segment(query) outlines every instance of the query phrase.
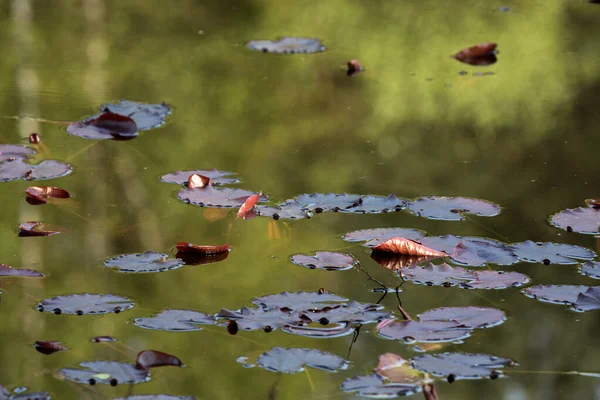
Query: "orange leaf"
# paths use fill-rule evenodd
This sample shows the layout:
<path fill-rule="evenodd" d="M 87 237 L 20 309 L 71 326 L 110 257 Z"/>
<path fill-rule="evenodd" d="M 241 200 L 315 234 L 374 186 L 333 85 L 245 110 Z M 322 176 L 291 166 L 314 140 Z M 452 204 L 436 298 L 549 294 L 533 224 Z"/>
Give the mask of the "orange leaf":
<path fill-rule="evenodd" d="M 197 188 L 202 188 L 208 186 L 210 183 L 210 178 L 202 175 L 196 174 L 194 174 L 189 176 L 188 181 L 188 188 L 192 189 Z"/>
<path fill-rule="evenodd" d="M 424 246 L 412 240 L 399 237 L 395 237 L 390 239 L 389 239 L 372 248 L 373 251 L 386 252 L 414 256 L 423 256 L 446 257 L 448 254 L 437 251 Z"/>
<path fill-rule="evenodd" d="M 237 217 L 245 219 L 246 215 L 250 213 L 251 210 L 253 210 L 259 199 L 262 194 L 262 191 L 261 193 L 255 194 L 247 198 L 240 208 L 237 214 Z"/>

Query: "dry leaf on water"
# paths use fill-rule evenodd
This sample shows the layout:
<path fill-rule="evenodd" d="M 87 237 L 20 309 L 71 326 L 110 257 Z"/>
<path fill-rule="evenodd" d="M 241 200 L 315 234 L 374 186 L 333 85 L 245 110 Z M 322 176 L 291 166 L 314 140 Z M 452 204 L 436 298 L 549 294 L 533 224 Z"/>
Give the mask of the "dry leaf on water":
<path fill-rule="evenodd" d="M 440 252 L 424 246 L 412 240 L 399 237 L 394 237 L 373 247 L 372 250 L 376 252 L 386 252 L 405 255 L 416 256 L 446 257 L 447 253 Z"/>

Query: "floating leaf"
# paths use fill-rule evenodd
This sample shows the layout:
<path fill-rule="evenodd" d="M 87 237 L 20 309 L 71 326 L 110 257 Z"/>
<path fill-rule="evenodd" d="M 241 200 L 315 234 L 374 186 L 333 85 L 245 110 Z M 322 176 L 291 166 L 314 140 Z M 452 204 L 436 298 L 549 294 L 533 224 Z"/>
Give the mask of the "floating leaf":
<path fill-rule="evenodd" d="M 61 351 L 67 350 L 69 349 L 65 347 L 60 344 L 60 342 L 46 341 L 36 341 L 34 345 L 35 349 L 39 352 L 43 354 L 48 355 Z"/>
<path fill-rule="evenodd" d="M 565 304 L 569 305 L 575 303 L 580 293 L 584 293 L 590 287 L 583 285 L 538 285 L 536 286 L 528 287 L 522 291 L 526 296 L 545 302 L 557 304 Z"/>
<path fill-rule="evenodd" d="M 587 262 L 579 266 L 579 272 L 583 275 L 589 276 L 590 278 L 599 279 L 600 279 L 600 262 L 590 261 Z"/>
<path fill-rule="evenodd" d="M 253 40 L 247 43 L 248 49 L 257 50 L 266 53 L 289 54 L 312 53 L 322 52 L 326 50 L 325 46 L 322 45 L 320 40 L 315 38 L 291 37 L 281 37 L 278 41 L 266 40 Z"/>
<path fill-rule="evenodd" d="M 197 331 L 202 329 L 199 325 L 210 325 L 215 324 L 214 316 L 195 311 L 189 310 L 166 309 L 152 318 L 138 318 L 133 321 L 134 325 L 146 329 L 178 332 Z"/>
<path fill-rule="evenodd" d="M 512 252 L 505 244 L 487 239 L 479 240 L 471 239 L 460 241 L 453 250 L 451 257 L 454 262 L 464 265 L 473 266 L 483 266 L 488 263 L 492 263 L 500 265 L 509 265 L 517 262 L 518 258 Z"/>
<path fill-rule="evenodd" d="M 0 277 L 10 276 L 27 277 L 43 277 L 46 276 L 42 273 L 34 270 L 14 268 L 8 265 L 4 264 L 0 264 Z"/>
<path fill-rule="evenodd" d="M 314 193 L 312 194 L 303 194 L 287 201 L 299 204 L 306 211 L 317 213 L 329 211 L 363 214 L 368 213 L 396 212 L 406 208 L 407 200 L 398 198 L 394 195 L 384 196 L 374 196 L 370 195 L 366 196 L 342 193 L 342 194 L 327 193 L 327 194 Z"/>
<path fill-rule="evenodd" d="M 257 364 L 268 371 L 285 373 L 289 374 L 299 372 L 303 372 L 305 366 L 329 372 L 335 372 L 341 370 L 347 369 L 349 363 L 339 356 L 329 353 L 323 352 L 313 349 L 289 348 L 274 347 L 270 350 L 260 355 L 257 360 Z"/>
<path fill-rule="evenodd" d="M 20 224 L 19 229 L 19 237 L 26 237 L 47 236 L 54 235 L 60 233 L 59 231 L 45 230 L 38 228 L 44 225 L 44 222 L 34 221 L 28 221 Z"/>
<path fill-rule="evenodd" d="M 110 336 L 97 336 L 92 339 L 92 342 L 100 343 L 107 342 L 115 342 L 117 341 L 114 337 Z"/>
<path fill-rule="evenodd" d="M 132 384 L 145 382 L 151 379 L 148 370 L 138 368 L 133 364 L 110 361 L 92 361 L 90 362 L 83 362 L 79 364 L 83 369 L 65 368 L 58 371 L 59 376 L 67 380 L 79 383 L 89 384 L 93 385 L 97 383 L 106 384 L 113 386 L 120 384 Z"/>
<path fill-rule="evenodd" d="M 233 320 L 237 322 L 239 329 L 250 331 L 255 330 L 265 330 L 269 332 L 283 327 L 287 325 L 297 325 L 303 322 L 298 313 L 293 313 L 277 308 L 266 310 L 262 308 L 253 308 L 243 307 L 242 309 L 234 311 L 223 309 L 216 315 L 216 319 Z"/>
<path fill-rule="evenodd" d="M 207 177 L 211 180 L 210 184 L 215 186 L 220 185 L 225 185 L 239 183 L 239 179 L 229 177 L 236 174 L 232 172 L 221 171 L 214 169 L 210 170 L 196 170 L 178 171 L 161 176 L 161 181 L 168 183 L 183 184 L 187 184 L 190 176 L 195 174 Z"/>
<path fill-rule="evenodd" d="M 433 196 L 419 198 L 409 203 L 408 208 L 413 214 L 430 219 L 456 221 L 465 219 L 462 214 L 472 214 L 478 216 L 492 217 L 498 215 L 501 210 L 499 206 L 493 203 L 483 200 L 461 197 L 440 197 Z"/>
<path fill-rule="evenodd" d="M 430 374 L 434 376 L 445 377 L 452 376 L 456 379 L 479 379 L 487 377 L 491 377 L 494 372 L 497 377 L 501 372 L 496 370 L 508 366 L 515 366 L 516 364 L 513 360 L 506 358 L 500 358 L 495 356 L 483 354 L 457 353 L 442 353 L 440 354 L 427 354 L 420 356 L 411 358 L 411 362 L 414 368 Z"/>
<path fill-rule="evenodd" d="M 378 304 L 364 303 L 360 303 L 355 301 L 351 301 L 346 304 L 331 306 L 326 306 L 321 309 L 304 310 L 300 315 L 309 319 L 314 322 L 318 322 L 324 325 L 339 323 L 364 324 L 378 322 L 384 319 L 391 317 L 391 313 L 386 311 L 382 311 L 384 307 Z"/>
<path fill-rule="evenodd" d="M 467 307 L 443 307 L 432 309 L 418 315 L 419 321 L 448 321 L 455 322 L 462 326 L 474 329 L 477 328 L 486 328 L 496 326 L 502 323 L 506 320 L 506 316 L 504 312 L 494 308 L 469 306 Z"/>
<path fill-rule="evenodd" d="M 283 293 L 267 295 L 253 299 L 252 303 L 261 307 L 267 310 L 277 308 L 288 310 L 298 310 L 321 309 L 327 306 L 333 306 L 337 305 L 341 302 L 347 302 L 349 299 L 326 292 L 321 293 L 317 292 L 283 292 Z"/>
<path fill-rule="evenodd" d="M 203 188 L 191 189 L 182 189 L 178 194 L 178 198 L 184 202 L 202 207 L 233 208 L 239 207 L 246 201 L 245 200 L 256 193 L 240 189 L 233 189 L 229 188 L 217 189 L 211 186 Z"/>
<path fill-rule="evenodd" d="M 408 396 L 421 391 L 421 384 L 401 383 L 390 382 L 383 379 L 384 378 L 377 374 L 373 374 L 371 375 L 354 377 L 344 380 L 341 385 L 341 389 L 345 392 L 357 392 L 356 394 L 360 396 L 378 398 L 391 398 L 399 396 Z"/>
<path fill-rule="evenodd" d="M 297 220 L 298 219 L 307 219 L 312 217 L 313 213 L 302 208 L 302 205 L 294 201 L 289 201 L 289 200 L 276 206 L 268 206 L 258 205 L 255 207 L 255 211 L 259 216 L 271 217 L 276 220 L 283 219 Z"/>
<path fill-rule="evenodd" d="M 454 322 L 440 321 L 420 321 L 406 320 L 404 321 L 395 321 L 382 327 L 378 331 L 379 335 L 389 339 L 401 340 L 409 343 L 418 342 L 450 342 L 466 338 L 470 336 L 472 331 L 470 328 L 460 327 L 458 323 Z"/>
<path fill-rule="evenodd" d="M 105 261 L 103 265 L 107 268 L 117 268 L 120 272 L 131 273 L 139 273 L 162 272 L 178 268 L 184 265 L 183 260 L 169 258 L 167 254 L 163 254 L 150 251 L 142 253 L 138 253 L 124 254 L 113 257 Z"/>
<path fill-rule="evenodd" d="M 246 219 L 254 208 L 262 195 L 262 191 L 260 193 L 249 196 L 240 207 L 238 211 L 237 216 L 239 218 Z"/>
<path fill-rule="evenodd" d="M 33 204 L 46 204 L 48 198 L 58 198 L 62 199 L 69 198 L 70 196 L 69 192 L 63 188 L 47 186 L 31 186 L 33 187 L 28 187 L 25 191 L 28 200 L 30 200 L 30 205 L 33 201 Z"/>
<path fill-rule="evenodd" d="M 343 240 L 351 242 L 361 241 L 365 241 L 369 242 L 368 245 L 373 246 L 382 242 L 395 237 L 400 237 L 416 241 L 425 236 L 425 232 L 416 229 L 404 228 L 378 228 L 372 229 L 359 230 L 347 233 L 344 235 Z"/>
<path fill-rule="evenodd" d="M 68 175 L 72 172 L 72 167 L 68 164 L 54 160 L 45 160 L 35 165 L 28 164 L 22 156 L 14 158 L 11 157 L 0 162 L 0 182 L 5 182 L 20 179 L 31 181 L 36 180 L 53 179 Z M 0 160 L 2 158 L 0 154 Z"/>
<path fill-rule="evenodd" d="M 464 63 L 477 66 L 485 66 L 493 64 L 497 61 L 496 54 L 497 43 L 482 43 L 477 45 L 464 49 L 452 56 L 455 59 Z"/>
<path fill-rule="evenodd" d="M 376 252 L 372 252 L 370 256 L 375 261 L 385 268 L 392 271 L 397 271 L 402 268 L 416 266 L 428 262 L 439 257 L 434 256 L 411 256 L 401 255 L 390 253 Z"/>
<path fill-rule="evenodd" d="M 185 265 L 200 265 L 209 264 L 225 260 L 229 256 L 229 251 L 222 252 L 218 253 L 209 253 L 205 254 L 194 252 L 184 251 L 186 252 L 178 251 L 175 258 L 179 259 L 185 263 Z"/>
<path fill-rule="evenodd" d="M 597 255 L 592 251 L 583 247 L 573 245 L 544 242 L 527 241 L 513 244 L 509 246 L 511 250 L 520 260 L 533 263 L 556 264 L 576 264 L 580 260 L 591 260 Z"/>
<path fill-rule="evenodd" d="M 588 311 L 595 310 L 600 308 L 600 287 L 595 286 L 588 288 L 585 292 L 579 293 L 579 294 L 575 303 L 572 308 L 577 311 Z"/>
<path fill-rule="evenodd" d="M 191 189 L 198 188 L 202 188 L 210 185 L 210 178 L 206 176 L 195 174 L 193 174 L 189 176 L 187 183 L 187 187 Z"/>
<path fill-rule="evenodd" d="M 470 289 L 503 289 L 511 287 L 518 287 L 530 282 L 530 278 L 526 275 L 516 272 L 509 272 L 489 270 L 483 270 L 481 271 L 472 271 L 476 279 L 465 284 L 464 287 Z"/>
<path fill-rule="evenodd" d="M 295 264 L 313 269 L 323 269 L 331 271 L 338 270 L 345 270 L 353 268 L 358 263 L 352 256 L 345 254 L 333 252 L 316 252 L 315 256 L 311 256 L 302 254 L 298 254 L 291 257 L 291 261 Z"/>
<path fill-rule="evenodd" d="M 359 73 L 364 71 L 363 67 L 357 59 L 353 59 L 348 62 L 347 63 L 347 75 L 350 76 L 354 76 L 358 74 Z"/>
<path fill-rule="evenodd" d="M 581 207 L 579 208 L 563 210 L 556 214 L 552 215 L 550 220 L 551 224 L 558 228 L 566 230 L 569 232 L 575 232 L 585 234 L 600 235 L 600 209 L 591 207 Z"/>
<path fill-rule="evenodd" d="M 67 126 L 67 132 L 72 135 L 88 139 L 130 139 L 135 138 L 138 134 L 138 128 L 135 121 L 128 116 L 106 111 L 97 116 L 81 122 L 73 122 Z"/>
<path fill-rule="evenodd" d="M 194 253 L 202 255 L 225 253 L 229 252 L 230 248 L 228 244 L 218 246 L 208 245 L 196 245 L 191 243 L 185 242 L 177 242 L 176 247 L 179 252 L 190 253 Z"/>
<path fill-rule="evenodd" d="M 120 296 L 109 294 L 93 294 L 86 293 L 82 294 L 74 294 L 62 296 L 58 296 L 42 300 L 37 306 L 37 309 L 42 312 L 51 312 L 57 314 L 75 314 L 79 315 L 88 314 L 104 314 L 113 312 L 117 313 L 132 308 L 134 304 L 131 300 Z"/>
<path fill-rule="evenodd" d="M 375 252 L 388 252 L 402 255 L 434 257 L 446 257 L 447 254 L 423 246 L 412 240 L 399 237 L 394 237 L 383 242 L 371 248 Z"/>
<path fill-rule="evenodd" d="M 152 350 L 144 350 L 139 352 L 136 359 L 136 366 L 141 369 L 146 369 L 164 366 L 173 366 L 182 367 L 183 365 L 180 359 L 175 356 L 163 352 Z"/>

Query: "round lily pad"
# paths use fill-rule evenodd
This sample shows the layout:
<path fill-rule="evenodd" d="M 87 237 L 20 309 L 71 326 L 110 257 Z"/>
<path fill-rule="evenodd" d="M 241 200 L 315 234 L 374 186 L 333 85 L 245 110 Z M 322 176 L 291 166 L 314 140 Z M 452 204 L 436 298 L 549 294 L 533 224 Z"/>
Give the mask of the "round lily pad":
<path fill-rule="evenodd" d="M 314 53 L 325 51 L 326 49 L 319 39 L 314 38 L 294 37 L 281 37 L 278 41 L 266 40 L 252 40 L 247 43 L 247 47 L 250 49 L 260 51 L 266 53 L 289 54 Z"/>
<path fill-rule="evenodd" d="M 557 304 L 568 304 L 566 305 L 574 304 L 577 300 L 579 294 L 584 292 L 590 287 L 583 285 L 538 285 L 524 289 L 523 292 L 526 296 L 545 302 Z"/>
<path fill-rule="evenodd" d="M 35 150 L 29 147 L 20 145 L 6 144 L 0 144 L 0 162 L 5 160 L 7 158 L 18 156 L 23 156 L 27 157 L 27 156 L 35 154 Z"/>
<path fill-rule="evenodd" d="M 432 309 L 418 315 L 419 321 L 446 321 L 455 322 L 462 326 L 474 329 L 477 328 L 486 328 L 496 326 L 502 323 L 506 320 L 506 316 L 504 312 L 498 309 L 487 307 L 481 307 L 469 306 L 467 307 L 443 307 Z"/>
<path fill-rule="evenodd" d="M 105 261 L 103 265 L 108 268 L 117 268 L 120 272 L 131 273 L 139 273 L 162 272 L 178 268 L 184 265 L 184 263 L 181 259 L 175 258 L 169 258 L 167 254 L 163 254 L 150 251 L 142 253 L 138 253 L 124 254 L 113 257 Z"/>
<path fill-rule="evenodd" d="M 217 319 L 228 320 L 235 320 L 239 329 L 250 331 L 257 330 L 265 330 L 270 331 L 282 328 L 287 325 L 297 325 L 303 322 L 297 312 L 292 313 L 278 308 L 267 310 L 260 308 L 253 308 L 243 307 L 242 309 L 233 311 L 226 309 L 222 309 L 216 316 Z"/>
<path fill-rule="evenodd" d="M 575 232 L 585 234 L 600 235 L 600 208 L 590 207 L 580 207 L 573 209 L 567 209 L 551 216 L 550 220 L 551 224 L 558 228 L 566 230 L 570 232 Z"/>
<path fill-rule="evenodd" d="M 479 379 L 489 377 L 494 373 L 500 374 L 497 370 L 507 366 L 513 366 L 517 364 L 512 360 L 484 354 L 456 353 L 444 353 L 440 354 L 427 354 L 410 359 L 414 368 L 434 376 L 448 376 L 452 375 L 456 379 Z"/>
<path fill-rule="evenodd" d="M 191 310 L 166 309 L 152 318 L 138 318 L 133 321 L 134 325 L 146 329 L 167 331 L 174 332 L 178 332 L 197 331 L 203 329 L 198 325 L 210 325 L 215 324 L 214 316 Z"/>
<path fill-rule="evenodd" d="M 374 323 L 391 317 L 391 313 L 384 310 L 384 307 L 378 304 L 366 303 L 360 303 L 352 300 L 346 304 L 331 306 L 327 306 L 321 309 L 306 310 L 300 313 L 302 316 L 307 318 L 314 322 L 319 322 L 324 325 L 335 323 L 344 323 L 361 324 Z"/>
<path fill-rule="evenodd" d="M 291 200 L 289 200 L 301 205 L 302 209 L 312 212 L 317 213 L 329 211 L 361 214 L 391 212 L 400 211 L 406 207 L 407 200 L 398 198 L 393 195 L 386 196 L 360 195 L 342 193 L 342 194 L 329 193 L 325 194 L 317 193 L 311 194 L 302 194 Z"/>
<path fill-rule="evenodd" d="M 407 383 L 402 383 L 390 382 L 382 377 L 378 374 L 374 373 L 374 374 L 363 376 L 357 376 L 344 380 L 341 385 L 341 389 L 345 392 L 355 392 L 359 396 L 378 398 L 391 398 L 399 396 L 408 396 L 421 391 L 421 384 Z"/>
<path fill-rule="evenodd" d="M 472 271 L 476 279 L 468 282 L 462 286 L 469 289 L 504 289 L 512 287 L 518 287 L 530 282 L 530 278 L 526 275 L 521 273 L 510 271 L 509 272 L 492 270 L 483 270 L 479 271 Z"/>
<path fill-rule="evenodd" d="M 272 206 L 256 205 L 254 210 L 256 214 L 260 216 L 271 217 L 276 220 L 281 219 L 288 219 L 292 220 L 303 219 L 307 219 L 312 217 L 313 213 L 309 211 L 303 209 L 298 203 L 292 202 L 286 202 L 280 204 L 276 206 Z"/>
<path fill-rule="evenodd" d="M 43 277 L 46 276 L 42 273 L 34 270 L 26 269 L 14 268 L 5 264 L 0 264 L 0 277 L 10 276 L 17 277 Z"/>
<path fill-rule="evenodd" d="M 161 177 L 161 181 L 168 183 L 183 184 L 187 184 L 189 176 L 195 174 L 205 176 L 209 178 L 212 185 L 225 185 L 239 183 L 240 179 L 229 177 L 237 174 L 233 172 L 221 171 L 214 169 L 210 170 L 193 170 L 177 171 L 173 173 L 166 174 Z"/>
<path fill-rule="evenodd" d="M 488 201 L 477 199 L 461 197 L 442 197 L 433 196 L 419 198 L 413 201 L 408 205 L 408 209 L 414 214 L 425 218 L 452 221 L 458 221 L 466 219 L 462 214 L 472 214 L 478 216 L 492 217 L 500 214 L 501 208 L 497 205 Z"/>
<path fill-rule="evenodd" d="M 100 383 L 115 386 L 119 384 L 133 384 L 145 382 L 151 379 L 148 370 L 144 369 L 138 368 L 133 364 L 110 361 L 92 361 L 90 362 L 83 362 L 79 365 L 86 369 L 65 368 L 58 371 L 59 376 L 67 380 L 79 383 L 92 384 Z"/>
<path fill-rule="evenodd" d="M 398 237 L 417 241 L 425 236 L 425 232 L 416 229 L 406 228 L 377 228 L 373 229 L 369 229 L 359 230 L 347 233 L 344 235 L 343 240 L 351 242 L 362 241 L 369 242 L 369 247 L 374 246 L 391 238 Z"/>
<path fill-rule="evenodd" d="M 186 189 L 182 189 L 178 194 L 178 198 L 187 204 L 191 204 L 203 207 L 230 208 L 236 208 L 242 206 L 248 197 L 249 197 L 257 193 L 239 189 L 226 188 L 218 189 L 209 186 L 204 188 Z"/>
<path fill-rule="evenodd" d="M 450 342 L 467 338 L 471 335 L 472 331 L 470 328 L 460 327 L 457 322 L 439 321 L 421 321 L 407 320 L 405 321 L 395 321 L 378 330 L 380 336 L 390 339 L 402 340 L 408 343 L 419 342 Z"/>
<path fill-rule="evenodd" d="M 83 294 L 74 294 L 62 296 L 58 296 L 42 300 L 37 306 L 37 309 L 42 312 L 51 312 L 57 314 L 75 314 L 79 315 L 88 314 L 105 314 L 113 312 L 117 313 L 132 308 L 134 304 L 130 299 L 112 294 L 93 294 L 85 293 Z"/>
<path fill-rule="evenodd" d="M 553 264 L 576 264 L 580 260 L 590 260 L 596 257 L 595 252 L 586 248 L 574 245 L 544 242 L 534 242 L 529 240 L 524 242 L 512 244 L 508 247 L 522 261 L 534 263 Z"/>
<path fill-rule="evenodd" d="M 313 269 L 322 269 L 331 271 L 342 270 L 347 270 L 353 268 L 358 262 L 351 256 L 346 254 L 331 252 L 316 252 L 315 256 L 311 256 L 302 254 L 298 254 L 291 257 L 291 261 L 295 264 Z"/>
<path fill-rule="evenodd" d="M 68 164 L 54 160 L 45 160 L 35 165 L 28 164 L 25 159 L 21 157 L 16 157 L 0 162 L 0 182 L 5 182 L 20 179 L 29 181 L 51 179 L 62 177 L 72 173 L 72 167 Z"/>
<path fill-rule="evenodd" d="M 299 372 L 303 372 L 305 366 L 329 372 L 335 372 L 341 370 L 347 369 L 349 363 L 339 356 L 313 349 L 275 347 L 261 355 L 257 360 L 257 364 L 268 371 L 285 373 L 289 374 Z"/>
<path fill-rule="evenodd" d="M 600 279 L 600 262 L 594 261 L 588 261 L 587 263 L 581 264 L 579 268 L 579 272 L 583 275 L 589 276 L 590 278 L 599 279 Z"/>
<path fill-rule="evenodd" d="M 334 306 L 347 301 L 349 299 L 337 295 L 325 292 L 283 292 L 283 293 L 267 295 L 253 299 L 252 303 L 266 309 L 271 309 L 278 308 L 292 310 L 323 309 L 321 308 L 328 306 Z"/>
<path fill-rule="evenodd" d="M 461 267 L 453 267 L 445 263 L 438 265 L 430 263 L 429 266 L 413 266 L 402 268 L 399 272 L 403 279 L 410 281 L 417 284 L 422 284 L 430 286 L 453 286 L 460 285 L 475 279 L 473 272 Z"/>

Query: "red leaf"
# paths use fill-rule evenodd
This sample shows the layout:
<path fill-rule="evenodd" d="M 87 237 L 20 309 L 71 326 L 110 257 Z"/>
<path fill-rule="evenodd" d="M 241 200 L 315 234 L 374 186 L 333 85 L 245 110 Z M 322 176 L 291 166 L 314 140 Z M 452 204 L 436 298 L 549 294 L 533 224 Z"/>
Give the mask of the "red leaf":
<path fill-rule="evenodd" d="M 195 188 L 203 188 L 209 185 L 210 183 L 210 178 L 206 176 L 197 174 L 194 174 L 189 176 L 188 181 L 188 188 L 192 189 Z"/>
<path fill-rule="evenodd" d="M 347 64 L 347 75 L 349 76 L 353 76 L 358 74 L 359 73 L 364 71 L 364 70 L 360 63 L 357 59 L 351 59 Z"/>
<path fill-rule="evenodd" d="M 105 112 L 88 123 L 97 127 L 111 131 L 117 134 L 135 134 L 137 131 L 137 126 L 134 120 L 129 117 L 114 113 L 110 112 Z"/>
<path fill-rule="evenodd" d="M 399 254 L 414 256 L 423 256 L 446 257 L 448 254 L 437 251 L 424 246 L 412 240 L 399 237 L 394 237 L 383 242 L 372 248 L 373 251 L 388 252 Z"/>
<path fill-rule="evenodd" d="M 26 189 L 25 192 L 26 193 L 28 202 L 35 205 L 40 204 L 46 204 L 48 198 L 59 198 L 63 199 L 71 197 L 70 196 L 69 192 L 63 188 L 47 186 L 31 186 Z"/>
<path fill-rule="evenodd" d="M 488 65 L 492 64 L 496 62 L 495 50 L 497 46 L 497 43 L 486 42 L 462 50 L 452 56 L 454 58 L 459 61 L 472 65 Z"/>
<path fill-rule="evenodd" d="M 46 355 L 49 355 L 59 351 L 67 350 L 69 349 L 65 347 L 61 345 L 60 346 L 60 342 L 45 341 L 36 341 L 34 345 L 35 349 L 39 352 Z"/>
<path fill-rule="evenodd" d="M 255 194 L 247 198 L 240 208 L 237 214 L 237 217 L 245 219 L 247 215 L 249 215 L 251 210 L 252 211 L 259 200 L 259 199 L 263 192 L 259 192 L 261 193 Z"/>
<path fill-rule="evenodd" d="M 22 237 L 48 236 L 60 233 L 59 231 L 54 231 L 38 229 L 43 223 L 36 221 L 23 222 L 25 223 L 20 224 L 19 229 L 19 236 Z"/>
<path fill-rule="evenodd" d="M 184 364 L 176 357 L 163 352 L 151 350 L 144 350 L 139 353 L 136 359 L 136 366 L 140 369 L 147 369 L 155 367 L 166 366 L 176 366 L 180 367 Z"/>
<path fill-rule="evenodd" d="M 180 242 L 176 244 L 177 250 L 181 252 L 203 254 L 213 254 L 224 253 L 230 251 L 230 248 L 228 244 L 225 244 L 221 246 L 210 246 L 196 245 L 191 243 L 185 242 Z"/>

